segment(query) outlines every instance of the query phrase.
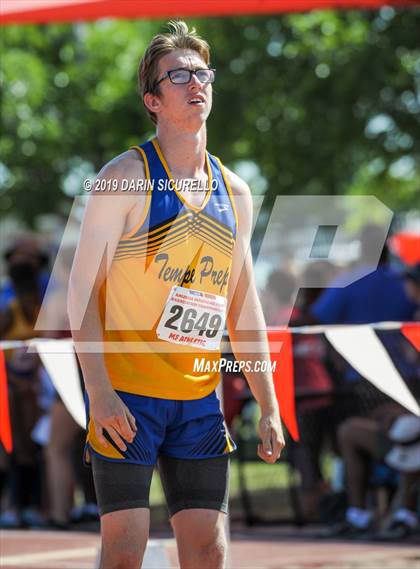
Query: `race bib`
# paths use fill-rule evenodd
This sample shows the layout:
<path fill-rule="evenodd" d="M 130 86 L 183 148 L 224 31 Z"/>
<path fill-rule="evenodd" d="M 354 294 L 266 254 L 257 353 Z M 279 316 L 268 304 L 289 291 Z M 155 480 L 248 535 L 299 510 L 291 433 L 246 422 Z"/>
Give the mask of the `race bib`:
<path fill-rule="evenodd" d="M 178 286 L 173 286 L 166 302 L 165 308 L 157 328 L 157 334 L 158 338 L 175 344 L 195 346 L 208 350 L 218 350 L 224 330 L 227 301 L 225 297 L 210 293 L 185 288 Z"/>

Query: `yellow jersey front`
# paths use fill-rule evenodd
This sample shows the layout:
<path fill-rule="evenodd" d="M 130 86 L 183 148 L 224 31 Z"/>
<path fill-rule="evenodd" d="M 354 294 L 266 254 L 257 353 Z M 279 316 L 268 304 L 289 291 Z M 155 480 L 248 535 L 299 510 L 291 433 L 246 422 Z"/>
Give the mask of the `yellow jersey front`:
<path fill-rule="evenodd" d="M 111 383 L 114 389 L 130 393 L 160 398 L 186 400 L 203 398 L 214 390 L 219 380 L 217 366 L 220 356 L 220 348 L 202 348 L 216 332 L 216 324 L 222 326 L 221 308 L 226 300 L 232 261 L 232 254 L 237 232 L 237 217 L 232 192 L 219 159 L 207 153 L 208 187 L 202 207 L 195 207 L 187 203 L 175 183 L 155 138 L 136 148 L 145 163 L 147 200 L 142 218 L 133 230 L 120 238 L 109 272 L 100 292 L 100 311 L 103 328 L 104 358 Z M 207 364 L 198 371 L 194 363 L 203 358 Z M 187 306 L 202 306 L 196 310 Z M 181 305 L 174 303 L 178 297 Z"/>

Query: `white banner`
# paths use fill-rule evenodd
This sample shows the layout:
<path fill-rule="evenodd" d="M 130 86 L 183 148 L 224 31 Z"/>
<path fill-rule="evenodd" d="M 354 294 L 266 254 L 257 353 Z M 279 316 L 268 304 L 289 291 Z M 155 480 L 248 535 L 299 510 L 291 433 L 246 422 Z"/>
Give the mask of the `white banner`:
<path fill-rule="evenodd" d="M 371 325 L 355 325 L 331 328 L 325 331 L 325 336 L 332 345 L 354 369 L 377 388 L 416 415 L 420 416 L 420 407 L 406 385 L 381 342 L 375 333 Z"/>
<path fill-rule="evenodd" d="M 74 419 L 82 428 L 86 428 L 86 420 L 83 394 L 81 389 L 78 369 L 73 346 L 73 341 L 71 340 L 59 340 L 37 341 L 30 342 L 36 348 L 43 364 L 64 404 Z"/>

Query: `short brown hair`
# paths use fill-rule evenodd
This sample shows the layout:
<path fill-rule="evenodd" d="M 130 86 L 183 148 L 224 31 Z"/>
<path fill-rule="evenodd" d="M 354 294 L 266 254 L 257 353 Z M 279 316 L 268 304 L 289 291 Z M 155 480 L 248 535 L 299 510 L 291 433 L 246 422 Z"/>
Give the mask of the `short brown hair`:
<path fill-rule="evenodd" d="M 144 95 L 149 92 L 153 94 L 159 94 L 159 86 L 154 85 L 158 78 L 158 64 L 160 59 L 167 54 L 178 49 L 189 49 L 197 52 L 208 66 L 210 61 L 210 48 L 207 42 L 197 34 L 195 28 L 189 29 L 187 25 L 184 21 L 179 21 L 173 20 L 168 22 L 168 33 L 159 34 L 154 37 L 147 48 L 140 62 L 138 73 L 138 80 L 139 92 L 144 105 Z M 146 108 L 151 120 L 156 124 L 157 121 L 155 113 L 151 112 Z"/>

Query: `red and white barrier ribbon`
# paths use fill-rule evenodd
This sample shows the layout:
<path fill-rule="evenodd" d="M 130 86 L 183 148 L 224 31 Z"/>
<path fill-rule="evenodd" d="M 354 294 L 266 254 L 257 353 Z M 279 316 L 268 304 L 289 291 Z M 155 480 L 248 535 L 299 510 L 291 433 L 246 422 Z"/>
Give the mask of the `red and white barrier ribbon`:
<path fill-rule="evenodd" d="M 294 380 L 291 334 L 312 334 L 323 333 L 332 345 L 351 366 L 376 387 L 414 414 L 420 416 L 420 408 L 376 334 L 375 330 L 400 330 L 413 346 L 420 350 L 420 323 L 383 322 L 369 325 L 326 325 L 267 329 L 272 361 L 278 361 L 273 377 L 275 389 L 284 423 L 294 440 L 299 439 L 295 405 Z M 24 346 L 37 350 L 44 365 L 65 405 L 78 424 L 85 427 L 85 414 L 83 398 L 72 340 L 48 340 L 39 338 L 27 341 L 0 341 L 0 350 L 12 349 Z M 0 408 L 2 415 L 0 426 L 0 439 L 11 447 L 6 407 L 7 384 L 0 359 Z"/>

